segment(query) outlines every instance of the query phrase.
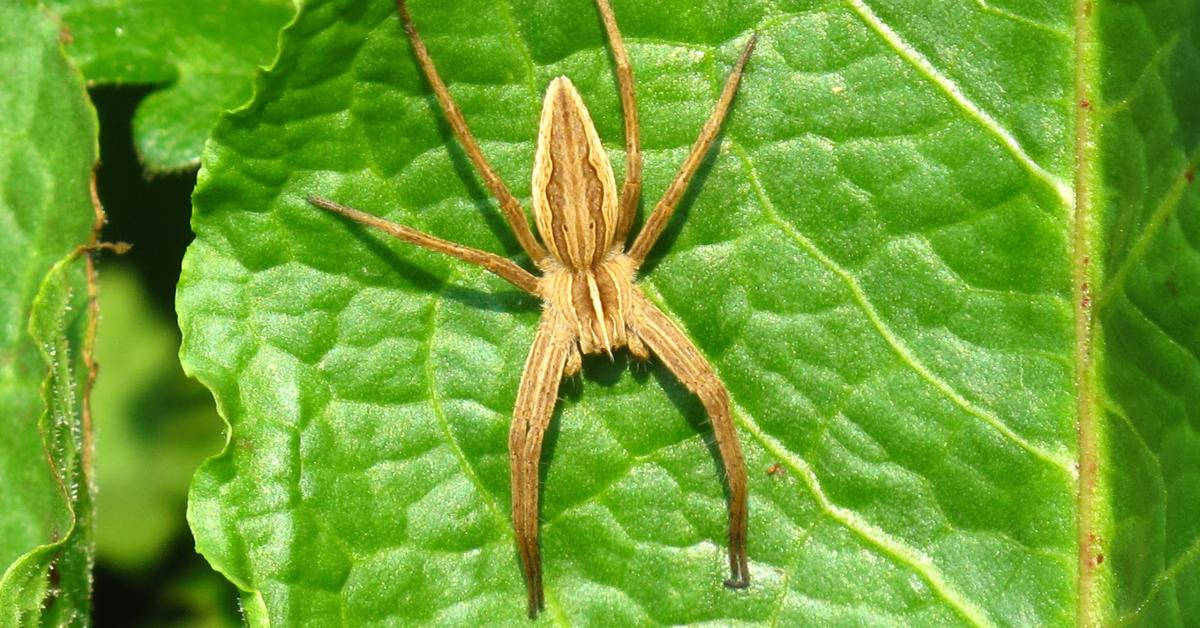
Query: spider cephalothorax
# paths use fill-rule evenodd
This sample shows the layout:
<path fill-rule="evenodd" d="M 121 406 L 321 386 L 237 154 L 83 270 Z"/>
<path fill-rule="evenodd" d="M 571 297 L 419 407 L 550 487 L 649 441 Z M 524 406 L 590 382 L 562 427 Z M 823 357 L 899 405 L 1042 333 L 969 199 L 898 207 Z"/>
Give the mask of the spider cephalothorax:
<path fill-rule="evenodd" d="M 643 295 L 635 285 L 636 273 L 665 226 L 695 172 L 716 137 L 755 42 L 752 34 L 686 161 L 630 246 L 625 246 L 640 197 L 642 168 L 632 71 L 608 0 L 596 0 L 615 58 L 625 120 L 627 174 L 619 194 L 611 166 L 580 95 L 565 76 L 553 80 L 548 88 L 541 113 L 532 183 L 532 206 L 541 241 L 534 237 L 521 206 L 488 163 L 433 64 L 403 2 L 397 0 L 397 8 L 417 58 L 455 134 L 497 200 L 520 245 L 543 273 L 538 278 L 507 258 L 450 242 L 312 195 L 311 203 L 415 244 L 478 264 L 545 301 L 543 313 L 518 389 L 509 441 L 514 531 L 528 592 L 528 611 L 532 618 L 543 604 L 541 562 L 537 536 L 538 471 L 544 435 L 552 416 L 561 377 L 579 372 L 582 354 L 611 353 L 625 346 L 639 359 L 654 353 L 681 382 L 699 397 L 711 420 L 729 486 L 729 557 L 731 576 L 725 585 L 739 589 L 750 583 L 746 547 L 747 509 L 746 469 L 731 417 L 728 395 L 718 376 L 686 334 Z"/>

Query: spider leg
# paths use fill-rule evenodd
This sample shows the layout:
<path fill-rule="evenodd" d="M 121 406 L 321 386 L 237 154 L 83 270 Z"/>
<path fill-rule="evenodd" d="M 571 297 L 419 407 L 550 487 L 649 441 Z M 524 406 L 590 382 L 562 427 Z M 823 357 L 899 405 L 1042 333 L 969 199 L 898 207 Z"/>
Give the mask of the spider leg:
<path fill-rule="evenodd" d="M 538 540 L 539 467 L 544 435 L 553 415 L 557 399 L 557 391 L 575 341 L 574 335 L 552 308 L 546 308 L 525 365 L 516 401 L 509 439 L 513 525 L 528 595 L 528 614 L 532 619 L 544 605 L 541 561 Z"/>
<path fill-rule="evenodd" d="M 642 185 L 642 158 L 640 148 L 639 129 L 632 70 L 609 0 L 595 0 L 611 45 L 616 68 L 624 119 L 624 126 L 626 145 L 626 171 L 621 193 L 614 242 L 624 244 L 636 213 Z"/>
<path fill-rule="evenodd" d="M 678 173 L 656 205 L 628 252 L 629 257 L 633 260 L 635 270 L 642 262 L 664 229 L 688 185 L 719 132 L 723 121 L 738 87 L 743 71 L 756 42 L 757 34 L 753 34 L 746 44 L 734 68 L 729 75 L 716 105 L 702 129 Z"/>
<path fill-rule="evenodd" d="M 442 239 L 412 228 L 387 221 L 372 215 L 318 196 L 309 195 L 308 200 L 311 204 L 386 233 L 406 242 L 437 252 L 449 255 L 466 262 L 480 266 L 508 281 L 517 287 L 529 293 L 540 297 L 537 278 L 507 258 Z"/>
<path fill-rule="evenodd" d="M 729 490 L 729 560 L 731 576 L 724 584 L 731 588 L 745 588 L 750 584 L 746 545 L 748 517 L 747 490 L 747 474 L 744 459 L 732 420 L 728 393 L 714 370 L 683 331 L 654 305 L 638 293 L 636 299 L 634 321 L 631 328 L 659 358 L 684 386 L 698 396 L 709 416 L 724 468 Z"/>
<path fill-rule="evenodd" d="M 397 10 L 420 66 L 430 84 L 452 130 L 489 189 L 498 201 L 505 218 L 521 246 L 537 265 L 547 256 L 547 251 L 534 237 L 521 205 L 486 159 L 471 132 L 462 113 L 441 78 L 413 22 L 404 0 L 396 0 Z"/>

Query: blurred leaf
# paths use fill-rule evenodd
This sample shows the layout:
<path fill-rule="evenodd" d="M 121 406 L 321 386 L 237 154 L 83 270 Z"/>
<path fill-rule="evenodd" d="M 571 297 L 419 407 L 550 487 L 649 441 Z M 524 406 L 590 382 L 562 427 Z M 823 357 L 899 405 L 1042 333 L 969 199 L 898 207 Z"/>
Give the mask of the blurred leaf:
<path fill-rule="evenodd" d="M 0 325 L 0 471 L 0 563 L 0 625 L 75 624 L 85 623 L 89 605 L 92 549 L 90 527 L 90 482 L 81 455 L 86 455 L 80 404 L 84 374 L 81 355 L 87 296 L 83 263 L 72 254 L 77 247 L 89 241 L 94 214 L 88 186 L 96 155 L 96 121 L 79 74 L 61 53 L 58 28 L 50 17 L 29 1 L 0 3 L 0 64 L 5 76 L 0 85 L 0 209 Z"/>
<path fill-rule="evenodd" d="M 161 625 L 169 621 L 178 628 L 236 628 L 244 625 L 241 615 L 237 613 L 237 599 L 230 584 L 210 569 L 201 559 L 194 563 L 199 569 L 190 569 L 179 577 L 175 578 L 167 585 L 166 598 L 178 607 L 186 608 L 189 614 L 186 622 L 180 620 L 176 617 L 164 617 L 160 622 L 150 625 Z"/>
<path fill-rule="evenodd" d="M 661 194 L 707 114 L 740 45 L 753 29 L 761 38 L 722 141 L 645 270 L 644 287 L 695 339 L 729 386 L 751 471 L 750 590 L 723 590 L 725 501 L 701 408 L 658 365 L 630 369 L 626 358 L 587 360 L 582 381 L 567 381 L 546 456 L 541 519 L 548 594 L 544 621 L 562 624 L 694 623 L 1063 625 L 1115 619 L 1153 592 L 1172 592 L 1168 625 L 1200 613 L 1200 580 L 1192 487 L 1200 457 L 1193 434 L 1198 315 L 1190 300 L 1170 309 L 1172 341 L 1155 340 L 1148 325 L 1127 340 L 1176 350 L 1174 363 L 1147 370 L 1179 396 L 1130 417 L 1155 437 L 1141 469 L 1129 467 L 1102 408 L 1122 353 L 1107 354 L 1107 319 L 1089 323 L 1124 236 L 1122 215 L 1143 207 L 1195 207 L 1195 187 L 1180 182 L 1182 164 L 1195 162 L 1197 81 L 1195 1 L 1167 0 L 1124 5 L 1014 2 L 938 3 L 849 0 L 831 5 L 781 0 L 692 3 L 615 3 L 637 77 L 649 207 Z M 185 368 L 212 389 L 232 431 L 228 448 L 203 466 L 194 481 L 189 516 L 201 552 L 241 589 L 252 621 L 282 623 L 522 623 L 524 593 L 509 529 L 507 424 L 539 307 L 485 272 L 387 240 L 309 207 L 304 196 L 317 193 L 469 245 L 510 255 L 519 251 L 420 79 L 389 1 L 306 2 L 249 106 L 219 121 L 194 198 L 196 240 L 186 257 L 178 297 Z M 552 77 L 565 74 L 578 86 L 620 170 L 621 120 L 611 61 L 592 2 L 585 0 L 415 1 L 411 11 L 486 153 L 519 196 L 527 196 L 541 92 Z M 1104 553 L 1127 528 L 1161 540 L 1148 555 L 1080 562 L 1080 538 Z M 1145 167 L 1172 184 L 1151 188 L 1132 211 L 1121 195 L 1140 189 L 1125 160 L 1151 139 L 1158 154 Z M 1154 480 L 1153 472 L 1180 495 L 1173 512 L 1115 499 Z M 1126 45 L 1122 23 L 1137 25 L 1132 42 L 1156 52 L 1147 79 L 1110 59 Z M 1124 101 L 1134 87 L 1171 95 L 1145 111 Z M 1196 240 L 1197 221 L 1179 219 L 1179 242 Z M 1169 448 L 1153 421 L 1176 425 Z M 1091 38 L 1077 60 L 1076 32 Z M 1131 114 L 1120 133 L 1105 125 Z"/>
<path fill-rule="evenodd" d="M 97 446 L 95 473 L 100 489 L 96 502 L 96 541 L 99 558 L 115 567 L 128 570 L 143 568 L 161 559 L 169 543 L 184 529 L 184 512 L 189 479 L 204 457 L 220 449 L 223 439 L 216 428 L 220 423 L 210 398 L 198 384 L 184 376 L 178 364 L 178 331 L 151 306 L 135 275 L 123 266 L 105 266 L 101 274 L 101 306 L 105 317 L 97 341 L 97 359 L 103 370 L 92 396 Z"/>
<path fill-rule="evenodd" d="M 275 49 L 278 30 L 294 12 L 290 0 L 220 0 L 213 2 L 180 2 L 173 0 L 46 0 L 60 14 L 69 43 L 68 51 L 81 66 L 90 84 L 150 84 L 163 86 L 144 100 L 133 121 L 134 142 L 144 164 L 151 172 L 192 168 L 199 164 L 200 151 L 219 112 L 243 104 L 250 95 L 254 67 L 269 62 Z"/>

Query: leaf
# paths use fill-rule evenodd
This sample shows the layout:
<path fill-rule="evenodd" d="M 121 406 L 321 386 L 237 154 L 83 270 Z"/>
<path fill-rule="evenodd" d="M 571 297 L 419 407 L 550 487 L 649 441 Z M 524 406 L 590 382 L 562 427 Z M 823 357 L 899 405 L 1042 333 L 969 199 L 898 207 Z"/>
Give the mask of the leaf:
<path fill-rule="evenodd" d="M 1098 36 L 1122 42 L 1099 55 L 1106 74 L 1099 86 L 1103 107 L 1096 111 L 1101 160 L 1093 172 L 1103 187 L 1096 196 L 1101 211 L 1095 227 L 1110 245 L 1094 275 L 1102 280 L 1093 293 L 1103 355 L 1096 374 L 1102 392 L 1092 406 L 1101 450 L 1108 458 L 1099 472 L 1098 489 L 1113 503 L 1112 512 L 1099 514 L 1090 563 L 1104 584 L 1118 623 L 1154 626 L 1187 625 L 1200 609 L 1200 435 L 1196 402 L 1200 384 L 1200 249 L 1196 244 L 1200 229 L 1200 190 L 1194 178 L 1200 157 L 1200 123 L 1195 114 L 1200 97 L 1200 10 L 1193 1 L 1112 6 L 1098 29 Z"/>
<path fill-rule="evenodd" d="M 183 506 L 191 474 L 204 458 L 221 448 L 223 437 L 211 428 L 220 421 L 204 389 L 184 376 L 177 363 L 178 334 L 171 324 L 149 306 L 148 297 L 135 276 L 126 266 L 105 266 L 100 274 L 103 290 L 99 301 L 105 318 L 97 340 L 96 357 L 106 376 L 98 379 L 91 399 L 95 414 L 96 450 L 95 474 L 101 490 L 96 501 L 96 541 L 99 558 L 113 567 L 125 570 L 145 569 L 162 558 L 177 535 L 184 532 Z"/>
<path fill-rule="evenodd" d="M 0 607 L 6 609 L 3 620 L 10 625 L 29 625 L 41 622 L 51 625 L 84 624 L 90 608 L 91 570 L 94 559 L 91 522 L 93 488 L 86 468 L 87 428 L 83 425 L 80 394 L 81 382 L 88 377 L 77 356 L 81 348 L 71 341 L 82 336 L 83 318 L 78 312 L 87 312 L 75 296 L 86 280 L 80 259 L 70 254 L 50 270 L 33 302 L 29 330 L 46 365 L 46 375 L 40 391 L 47 409 L 35 426 L 42 439 L 41 460 L 26 454 L 26 460 L 34 460 L 50 474 L 53 484 L 41 499 L 58 499 L 55 510 L 42 522 L 42 534 L 49 537 L 44 543 L 30 549 L 9 565 L 0 582 Z M 26 511 L 9 515 L 16 519 L 45 514 Z M 35 484 L 14 493 L 46 488 Z M 32 425 L 17 425 L 18 429 L 31 429 Z"/>
<path fill-rule="evenodd" d="M 1197 458 L 1184 404 L 1195 367 L 1194 334 L 1161 344 L 1177 360 L 1158 375 L 1180 395 L 1130 417 L 1160 448 L 1132 460 L 1109 426 L 1109 393 L 1123 387 L 1105 311 L 1092 309 L 1126 243 L 1117 237 L 1175 190 L 1178 209 L 1195 203 L 1195 188 L 1177 183 L 1185 161 L 1194 164 L 1196 81 L 1194 4 L 1176 0 L 1125 6 L 1001 2 L 941 4 L 857 0 L 818 6 L 776 0 L 697 4 L 617 2 L 615 8 L 637 75 L 648 210 L 680 164 L 748 33 L 758 31 L 759 43 L 723 137 L 643 273 L 646 292 L 687 330 L 727 383 L 751 474 L 750 590 L 723 589 L 726 505 L 703 411 L 660 366 L 589 357 L 581 380 L 567 380 L 545 458 L 541 514 L 549 622 L 561 624 L 689 623 L 1062 625 L 1119 619 L 1158 582 L 1177 608 L 1168 625 L 1200 612 L 1196 581 L 1189 493 Z M 524 594 L 511 535 L 506 437 L 516 387 L 540 307 L 487 273 L 361 230 L 306 204 L 315 193 L 462 243 L 524 260 L 421 80 L 389 1 L 304 3 L 249 106 L 220 119 L 193 200 L 195 233 L 178 292 L 185 369 L 211 388 L 231 429 L 230 443 L 195 476 L 188 515 L 201 553 L 242 590 L 245 605 L 260 623 L 522 623 Z M 541 90 L 557 74 L 571 76 L 620 170 L 622 125 L 611 59 L 593 5 L 585 0 L 440 3 L 416 0 L 411 12 L 485 152 L 519 197 L 527 197 Z M 1141 11 L 1136 44 L 1178 40 L 1178 56 L 1156 57 L 1148 82 L 1127 68 L 1113 75 L 1127 13 Z M 1175 174 L 1149 192 L 1127 176 L 1126 150 L 1148 141 Z M 1131 498 L 1160 467 L 1181 500 Z M 1183 299 L 1170 309 L 1173 330 L 1195 330 L 1197 309 Z M 1120 100 L 1135 86 L 1171 96 L 1144 110 Z M 1150 554 L 1134 554 L 1142 534 L 1159 541 Z M 1178 427 L 1170 442 L 1152 426 L 1159 419 Z M 1123 556 L 1093 565 L 1093 549 Z M 1135 396 L 1158 395 L 1154 386 L 1134 385 Z M 1179 243 L 1196 226 L 1179 218 Z M 1193 274 L 1182 274 L 1177 286 L 1193 292 Z M 1142 351 L 1147 329 L 1127 337 Z"/>
<path fill-rule="evenodd" d="M 179 2 L 168 0 L 47 0 L 47 4 L 60 14 L 69 43 L 68 50 L 82 68 L 90 84 L 137 84 L 161 86 L 140 105 L 133 121 L 134 144 L 144 165 L 153 172 L 189 169 L 198 165 L 201 148 L 219 112 L 244 103 L 251 93 L 250 79 L 256 64 L 268 63 L 275 48 L 277 31 L 294 12 L 290 0 L 242 0 L 235 2 Z"/>
<path fill-rule="evenodd" d="M 0 442 L 0 514 L 0 625 L 63 624 L 85 622 L 89 607 L 91 567 L 90 485 L 81 456 L 86 448 L 81 430 L 82 348 L 87 296 L 83 264 L 72 252 L 90 240 L 93 212 L 88 185 L 97 153 L 96 117 L 83 89 L 82 78 L 61 53 L 57 25 L 32 2 L 0 3 L 0 66 L 6 69 L 0 86 L 0 188 L 0 330 L 0 431 L 6 436 Z"/>

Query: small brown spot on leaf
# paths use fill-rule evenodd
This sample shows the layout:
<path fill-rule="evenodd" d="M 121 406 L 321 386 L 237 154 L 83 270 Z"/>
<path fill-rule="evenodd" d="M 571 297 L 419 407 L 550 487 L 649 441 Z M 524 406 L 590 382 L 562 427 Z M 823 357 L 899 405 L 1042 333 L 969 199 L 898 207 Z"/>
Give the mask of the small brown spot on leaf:
<path fill-rule="evenodd" d="M 1195 176 L 1195 168 L 1190 168 L 1185 171 L 1184 175 L 1188 183 L 1190 184 L 1194 182 Z"/>
<path fill-rule="evenodd" d="M 779 463 L 774 463 L 767 468 L 766 472 L 768 475 L 775 476 L 781 474 L 783 471 L 782 465 Z"/>
<path fill-rule="evenodd" d="M 1079 103 L 1080 108 L 1086 110 L 1090 109 L 1091 105 L 1089 100 L 1085 99 L 1081 99 Z"/>

